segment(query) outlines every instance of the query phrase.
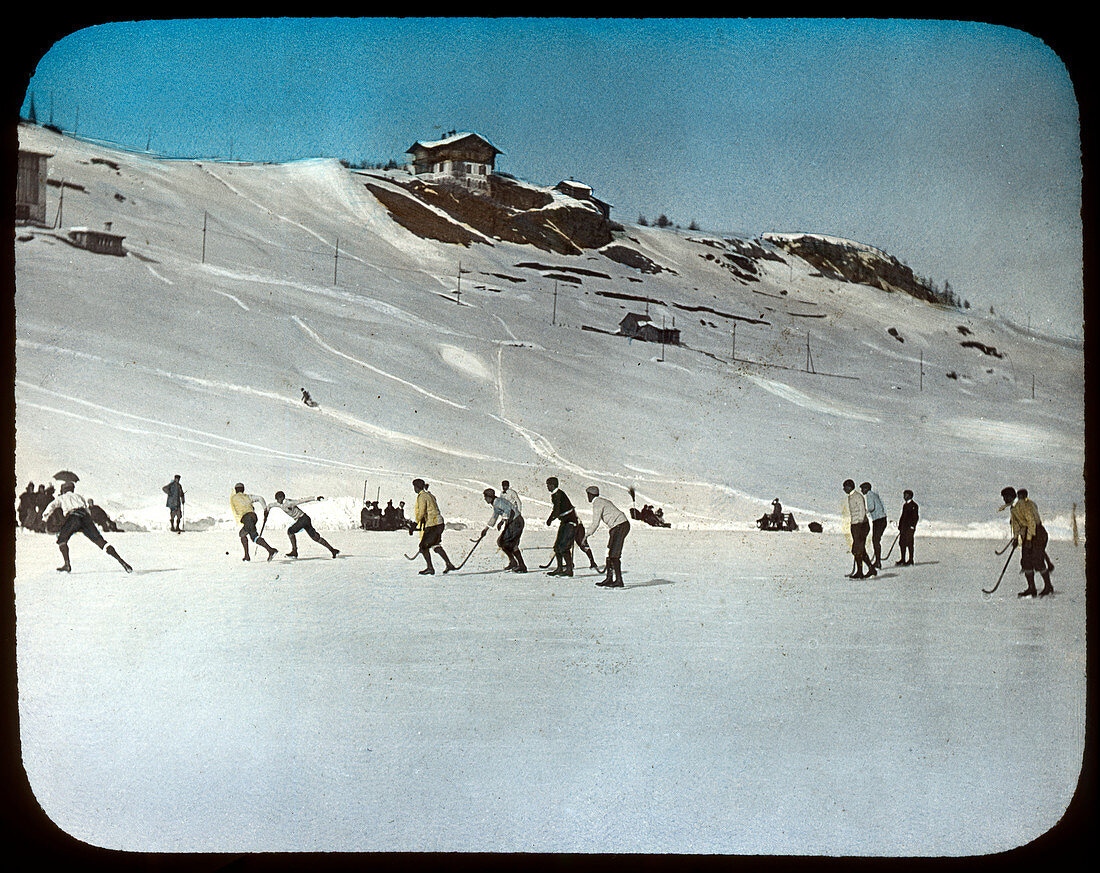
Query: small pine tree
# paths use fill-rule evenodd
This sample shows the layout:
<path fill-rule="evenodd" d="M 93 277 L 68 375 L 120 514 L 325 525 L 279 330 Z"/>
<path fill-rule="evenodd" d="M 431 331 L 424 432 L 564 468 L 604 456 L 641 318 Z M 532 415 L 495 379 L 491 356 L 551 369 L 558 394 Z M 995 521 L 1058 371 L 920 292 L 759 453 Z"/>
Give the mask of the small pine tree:
<path fill-rule="evenodd" d="M 638 218 L 638 222 L 639 226 L 648 227 L 648 223 L 644 215 L 640 214 Z"/>
<path fill-rule="evenodd" d="M 656 226 L 662 228 L 666 228 L 670 226 L 672 222 L 668 218 L 663 212 L 656 221 Z"/>
<path fill-rule="evenodd" d="M 697 231 L 700 229 L 695 220 L 692 220 L 689 225 L 688 229 L 692 231 Z"/>

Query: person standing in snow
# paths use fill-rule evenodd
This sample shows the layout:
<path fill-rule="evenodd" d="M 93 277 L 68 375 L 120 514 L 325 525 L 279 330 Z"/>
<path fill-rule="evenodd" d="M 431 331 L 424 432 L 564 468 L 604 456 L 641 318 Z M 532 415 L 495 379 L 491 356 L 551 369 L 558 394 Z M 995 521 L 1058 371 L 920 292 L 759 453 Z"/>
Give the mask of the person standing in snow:
<path fill-rule="evenodd" d="M 182 530 L 182 519 L 185 496 L 180 480 L 180 474 L 176 474 L 171 482 L 161 488 L 167 496 L 166 504 L 170 512 L 170 530 L 179 534 Z"/>
<path fill-rule="evenodd" d="M 895 565 L 913 565 L 913 556 L 915 531 L 919 518 L 919 508 L 913 499 L 913 492 L 907 488 L 903 493 L 903 504 L 898 524 L 899 528 L 899 543 L 900 549 L 899 560 Z M 908 559 L 905 558 L 908 552 Z"/>
<path fill-rule="evenodd" d="M 444 574 L 456 569 L 443 548 L 441 542 L 445 522 L 439 510 L 435 497 L 428 491 L 428 486 L 423 479 L 417 478 L 412 483 L 416 497 L 414 509 L 414 517 L 416 528 L 422 531 L 418 552 L 425 558 L 426 567 L 418 573 L 422 575 L 429 575 L 435 573 L 430 554 L 433 549 L 445 562 Z"/>
<path fill-rule="evenodd" d="M 89 514 L 95 524 L 104 532 L 121 532 L 120 529 L 101 506 L 94 504 L 93 498 L 87 498 L 87 506 Z"/>
<path fill-rule="evenodd" d="M 546 481 L 547 488 L 551 495 L 552 506 L 550 514 L 545 523 L 549 527 L 555 520 L 560 523 L 553 548 L 557 566 L 546 575 L 555 575 L 573 576 L 573 565 L 572 550 L 579 522 L 574 506 L 566 494 L 560 489 L 557 477 L 549 477 Z"/>
<path fill-rule="evenodd" d="M 245 493 L 245 484 L 237 482 L 234 487 L 234 491 L 230 498 L 231 509 L 236 520 L 242 526 L 239 535 L 244 553 L 242 561 L 250 561 L 248 543 L 249 539 L 266 549 L 268 553 L 267 561 L 271 561 L 277 552 L 262 538 L 257 530 L 257 523 L 258 519 L 255 509 L 255 504 L 259 503 L 264 509 L 266 517 L 267 507 L 266 502 L 261 495 L 254 495 Z"/>
<path fill-rule="evenodd" d="M 31 529 L 31 523 L 34 517 L 35 497 L 35 487 L 33 482 L 29 482 L 24 491 L 20 494 L 18 502 L 18 516 L 19 526 L 25 529 Z"/>
<path fill-rule="evenodd" d="M 1046 554 L 1048 538 L 1035 503 L 1030 500 L 1026 489 L 1015 490 L 1009 486 L 1000 491 L 1005 504 L 998 511 L 1010 508 L 1010 522 L 1012 533 L 1021 549 L 1021 565 L 1028 587 L 1017 596 L 1023 598 L 1055 594 L 1050 578 L 1050 571 L 1053 567 Z M 1044 590 L 1036 592 L 1034 576 L 1037 570 L 1044 580 Z"/>
<path fill-rule="evenodd" d="M 56 568 L 60 572 L 71 572 L 68 544 L 69 539 L 77 532 L 82 533 L 96 545 L 117 560 L 127 573 L 132 572 L 132 568 L 103 537 L 93 521 L 84 498 L 75 493 L 75 485 L 71 482 L 65 482 L 61 486 L 59 495 L 45 507 L 44 516 L 48 517 L 55 509 L 60 509 L 64 516 L 61 528 L 57 535 L 57 544 L 63 558 L 63 566 Z"/>
<path fill-rule="evenodd" d="M 334 559 L 340 552 L 330 545 L 313 527 L 310 516 L 299 508 L 300 504 L 324 500 L 323 496 L 309 497 L 298 499 L 287 499 L 283 491 L 277 491 L 274 498 L 275 502 L 264 510 L 265 519 L 272 508 L 278 508 L 291 518 L 292 524 L 286 530 L 292 549 L 287 553 L 287 557 L 294 558 L 298 556 L 295 534 L 304 531 L 312 539 L 330 551 Z"/>
<path fill-rule="evenodd" d="M 881 540 L 888 523 L 885 507 L 879 495 L 872 488 L 871 483 L 863 482 L 859 487 L 865 498 L 867 510 L 871 525 L 871 535 L 874 554 L 874 565 L 875 569 L 881 569 Z"/>
<path fill-rule="evenodd" d="M 513 572 L 526 573 L 527 569 L 520 551 L 519 546 L 525 522 L 522 515 L 516 508 L 514 504 L 502 495 L 498 497 L 490 487 L 483 492 L 484 499 L 493 509 L 492 515 L 481 532 L 481 536 L 485 535 L 489 528 L 496 526 L 498 519 L 502 519 L 501 532 L 497 540 L 497 546 L 509 558 L 509 564 L 506 569 Z"/>
<path fill-rule="evenodd" d="M 846 496 L 845 507 L 850 526 L 852 542 L 851 549 L 856 566 L 850 577 L 859 579 L 878 575 L 876 570 L 866 553 L 866 540 L 870 527 L 865 499 L 861 491 L 856 490 L 854 480 L 846 479 L 842 486 Z M 863 572 L 863 563 L 867 563 L 868 573 Z"/>
<path fill-rule="evenodd" d="M 586 488 L 586 495 L 592 506 L 592 521 L 586 531 L 586 538 L 590 538 L 603 522 L 609 529 L 608 551 L 605 568 L 605 579 L 595 584 L 600 587 L 611 587 L 620 588 L 624 587 L 621 568 L 621 554 L 625 539 L 630 530 L 629 519 L 609 499 L 599 496 L 599 488 L 593 485 Z"/>
<path fill-rule="evenodd" d="M 512 489 L 508 480 L 501 481 L 501 496 L 512 504 L 517 512 L 522 514 L 522 507 L 520 497 L 516 491 Z"/>

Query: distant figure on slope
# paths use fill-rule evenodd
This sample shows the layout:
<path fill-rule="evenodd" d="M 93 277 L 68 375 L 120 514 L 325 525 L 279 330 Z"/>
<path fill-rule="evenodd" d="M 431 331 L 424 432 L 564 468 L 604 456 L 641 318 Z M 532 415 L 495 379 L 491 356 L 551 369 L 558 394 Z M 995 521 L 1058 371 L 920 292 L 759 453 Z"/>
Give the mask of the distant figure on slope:
<path fill-rule="evenodd" d="M 33 482 L 28 482 L 25 491 L 20 494 L 18 501 L 18 520 L 19 526 L 25 529 L 31 529 L 31 524 L 34 518 L 35 496 L 35 487 Z"/>
<path fill-rule="evenodd" d="M 1055 594 L 1050 578 L 1050 571 L 1053 567 L 1046 554 L 1048 537 L 1035 504 L 1028 498 L 1026 489 L 1015 490 L 1009 486 L 1000 491 L 1005 504 L 998 511 L 1010 508 L 1010 522 L 1012 533 L 1021 549 L 1021 567 L 1027 581 L 1027 588 L 1017 596 L 1023 598 Z M 1036 592 L 1034 576 L 1037 570 L 1044 580 L 1044 590 Z"/>
<path fill-rule="evenodd" d="M 885 507 L 879 495 L 872 488 L 871 483 L 863 482 L 859 487 L 866 500 L 867 512 L 871 525 L 871 534 L 873 549 L 875 557 L 873 562 L 876 569 L 881 569 L 881 540 L 888 523 Z"/>
<path fill-rule="evenodd" d="M 166 503 L 170 513 L 170 531 L 179 533 L 182 529 L 182 519 L 185 496 L 180 480 L 180 474 L 176 474 L 171 482 L 161 488 L 167 496 Z"/>
<path fill-rule="evenodd" d="M 87 498 L 87 505 L 89 513 L 94 523 L 103 531 L 108 532 L 120 532 L 120 528 L 113 522 L 102 507 L 95 504 L 91 498 Z"/>
<path fill-rule="evenodd" d="M 311 397 L 308 391 L 304 388 L 301 389 L 303 402 L 308 406 L 312 408 L 318 407 L 318 405 Z"/>
<path fill-rule="evenodd" d="M 568 497 L 559 487 L 559 483 L 556 477 L 549 477 L 546 481 L 546 486 L 551 495 L 552 506 L 550 514 L 545 523 L 549 527 L 555 520 L 559 523 L 558 531 L 553 548 L 557 564 L 554 570 L 550 571 L 547 575 L 555 576 L 559 575 L 573 576 L 572 550 L 579 521 L 574 506 Z"/>
<path fill-rule="evenodd" d="M 913 499 L 913 492 L 907 488 L 903 493 L 903 504 L 898 524 L 899 528 L 899 537 L 900 555 L 896 565 L 912 565 L 914 558 L 914 541 L 915 531 L 919 518 L 919 508 Z"/>
<path fill-rule="evenodd" d="M 102 550 L 116 559 L 127 573 L 132 572 L 132 568 L 103 537 L 93 521 L 84 498 L 75 493 L 75 485 L 71 482 L 64 482 L 61 487 L 59 495 L 44 509 L 46 518 L 55 509 L 59 509 L 64 515 L 61 528 L 57 535 L 57 544 L 63 558 L 63 566 L 56 568 L 60 572 L 71 572 L 68 544 L 69 539 L 77 532 L 82 533 Z"/>
<path fill-rule="evenodd" d="M 267 509 L 266 502 L 261 495 L 245 494 L 243 483 L 236 483 L 233 493 L 230 498 L 231 509 L 237 522 L 241 524 L 239 535 L 244 553 L 242 561 L 250 561 L 248 543 L 249 539 L 266 549 L 268 553 L 267 561 L 271 561 L 277 552 L 262 538 L 257 530 L 257 524 L 258 518 L 254 507 L 257 502 L 264 508 L 266 517 Z"/>
<path fill-rule="evenodd" d="M 430 554 L 433 549 L 445 562 L 444 574 L 456 569 L 441 545 L 441 540 L 445 522 L 439 511 L 435 497 L 428 491 L 428 486 L 423 479 L 417 478 L 412 483 L 416 497 L 414 509 L 414 517 L 417 527 L 422 533 L 418 551 L 425 559 L 426 567 L 418 573 L 422 575 L 429 575 L 435 573 Z"/>
<path fill-rule="evenodd" d="M 842 486 L 846 496 L 844 503 L 850 527 L 851 541 L 851 550 L 856 564 L 850 577 L 859 579 L 878 575 L 876 570 L 866 553 L 866 539 L 870 529 L 865 498 L 856 488 L 853 480 L 847 478 Z M 863 572 L 863 563 L 867 563 L 868 573 Z"/>
<path fill-rule="evenodd" d="M 312 539 L 330 551 L 334 559 L 340 552 L 330 545 L 313 527 L 310 516 L 299 508 L 300 504 L 324 500 L 323 496 L 311 497 L 296 499 L 287 499 L 283 491 L 276 491 L 275 496 L 275 502 L 269 507 L 265 509 L 265 519 L 270 509 L 279 508 L 292 519 L 292 524 L 286 530 L 292 549 L 287 553 L 287 557 L 294 558 L 298 556 L 295 534 L 304 531 Z"/>
<path fill-rule="evenodd" d="M 527 571 L 519 546 L 525 522 L 523 516 L 509 500 L 502 496 L 497 496 L 492 488 L 486 488 L 483 493 L 484 499 L 492 508 L 492 514 L 482 531 L 481 536 L 485 535 L 489 528 L 496 526 L 497 520 L 501 518 L 500 535 L 497 539 L 497 546 L 509 559 L 508 571 L 523 573 Z"/>
<path fill-rule="evenodd" d="M 599 488 L 595 485 L 586 487 L 586 495 L 592 506 L 592 521 L 586 531 L 586 537 L 590 538 L 603 522 L 609 529 L 608 551 L 605 568 L 605 579 L 595 584 L 600 587 L 624 588 L 621 567 L 621 554 L 625 539 L 630 530 L 629 519 L 609 499 L 599 496 Z"/>
<path fill-rule="evenodd" d="M 783 520 L 783 511 L 782 506 L 778 498 L 777 498 L 772 501 L 772 507 L 771 517 L 776 524 L 781 524 Z"/>

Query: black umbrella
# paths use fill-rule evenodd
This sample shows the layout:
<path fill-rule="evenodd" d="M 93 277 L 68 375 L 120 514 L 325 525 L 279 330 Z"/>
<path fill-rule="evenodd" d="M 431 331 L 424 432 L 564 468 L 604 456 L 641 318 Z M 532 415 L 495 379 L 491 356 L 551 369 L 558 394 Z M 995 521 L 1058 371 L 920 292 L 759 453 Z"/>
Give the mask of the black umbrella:
<path fill-rule="evenodd" d="M 75 482 L 79 481 L 79 477 L 73 472 L 67 470 L 63 470 L 54 474 L 53 478 L 60 481 L 71 482 L 75 483 Z"/>

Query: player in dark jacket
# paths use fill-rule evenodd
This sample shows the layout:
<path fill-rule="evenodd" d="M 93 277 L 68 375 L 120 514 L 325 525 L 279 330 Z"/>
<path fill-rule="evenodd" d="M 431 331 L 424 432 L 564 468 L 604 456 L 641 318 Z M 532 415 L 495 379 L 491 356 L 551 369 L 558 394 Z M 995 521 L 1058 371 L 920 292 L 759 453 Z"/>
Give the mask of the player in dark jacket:
<path fill-rule="evenodd" d="M 557 565 L 548 575 L 558 575 L 573 576 L 572 547 L 574 543 L 579 520 L 574 507 L 567 495 L 560 489 L 557 477 L 549 477 L 546 481 L 547 488 L 551 495 L 552 508 L 546 523 L 548 527 L 558 520 L 559 526 L 553 549 Z"/>
<path fill-rule="evenodd" d="M 912 565 L 915 530 L 919 519 L 919 508 L 913 499 L 913 492 L 907 489 L 902 492 L 904 501 L 898 523 L 899 529 L 899 537 L 900 555 L 896 565 Z"/>

